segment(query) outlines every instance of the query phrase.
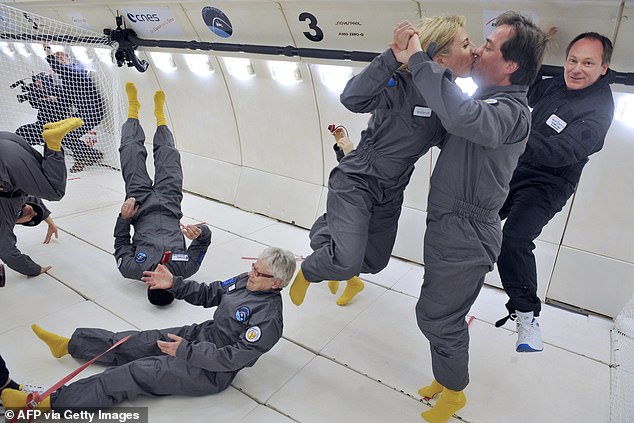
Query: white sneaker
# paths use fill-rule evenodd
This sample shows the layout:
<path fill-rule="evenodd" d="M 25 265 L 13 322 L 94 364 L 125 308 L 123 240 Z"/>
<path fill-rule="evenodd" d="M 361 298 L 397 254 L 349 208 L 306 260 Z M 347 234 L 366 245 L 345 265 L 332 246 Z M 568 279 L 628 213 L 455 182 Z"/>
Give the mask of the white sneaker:
<path fill-rule="evenodd" d="M 541 337 L 541 333 L 539 325 L 535 319 L 533 312 L 520 312 L 516 310 L 514 317 L 518 334 L 518 339 L 516 345 L 516 352 L 538 352 L 543 350 L 543 345 Z"/>

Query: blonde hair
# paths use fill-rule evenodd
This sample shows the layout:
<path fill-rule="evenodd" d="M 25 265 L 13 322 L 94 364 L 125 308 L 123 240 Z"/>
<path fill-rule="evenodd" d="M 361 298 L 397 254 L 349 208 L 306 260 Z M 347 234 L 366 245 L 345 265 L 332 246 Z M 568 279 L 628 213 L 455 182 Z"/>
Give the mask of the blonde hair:
<path fill-rule="evenodd" d="M 452 16 L 439 16 L 424 18 L 419 27 L 419 37 L 422 50 L 425 52 L 433 40 L 437 45 L 435 55 L 448 55 L 451 44 L 459 29 L 464 27 L 466 20 L 464 16 L 450 15 Z M 403 65 L 402 68 L 407 70 L 407 65 Z"/>

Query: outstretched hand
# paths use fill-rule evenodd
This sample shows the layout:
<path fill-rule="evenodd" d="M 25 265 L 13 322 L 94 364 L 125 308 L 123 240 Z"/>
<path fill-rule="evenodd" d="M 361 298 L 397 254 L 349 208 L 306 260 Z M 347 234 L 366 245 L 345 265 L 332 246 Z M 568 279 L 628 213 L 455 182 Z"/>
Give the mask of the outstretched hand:
<path fill-rule="evenodd" d="M 157 340 L 157 344 L 160 350 L 164 353 L 174 357 L 176 356 L 176 353 L 180 345 L 184 340 L 184 338 L 178 336 L 170 333 L 166 336 L 174 342 Z"/>
<path fill-rule="evenodd" d="M 149 286 L 149 289 L 170 289 L 173 285 L 173 276 L 166 266 L 158 264 L 154 271 L 144 271 L 141 279 L 145 284 Z"/>
<path fill-rule="evenodd" d="M 56 225 L 50 216 L 45 219 L 45 222 L 48 224 L 47 233 L 43 242 L 45 244 L 49 244 L 53 236 L 53 234 L 57 240 L 58 236 L 58 229 Z"/>
<path fill-rule="evenodd" d="M 130 197 L 123 203 L 120 212 L 121 218 L 126 219 L 130 219 L 134 217 L 138 210 L 140 206 L 136 203 L 136 199 L 134 197 Z"/>
<path fill-rule="evenodd" d="M 186 225 L 180 224 L 181 231 L 188 239 L 192 240 L 196 239 L 201 235 L 202 231 L 198 225 Z"/>

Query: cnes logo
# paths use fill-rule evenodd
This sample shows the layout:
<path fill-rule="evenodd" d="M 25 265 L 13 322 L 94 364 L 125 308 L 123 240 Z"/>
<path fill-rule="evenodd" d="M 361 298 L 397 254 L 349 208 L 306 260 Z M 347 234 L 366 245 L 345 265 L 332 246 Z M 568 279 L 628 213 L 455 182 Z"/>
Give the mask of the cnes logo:
<path fill-rule="evenodd" d="M 148 14 L 141 13 L 135 14 L 128 12 L 127 15 L 128 19 L 133 22 L 158 22 L 161 20 L 160 19 L 156 13 L 146 13 Z"/>

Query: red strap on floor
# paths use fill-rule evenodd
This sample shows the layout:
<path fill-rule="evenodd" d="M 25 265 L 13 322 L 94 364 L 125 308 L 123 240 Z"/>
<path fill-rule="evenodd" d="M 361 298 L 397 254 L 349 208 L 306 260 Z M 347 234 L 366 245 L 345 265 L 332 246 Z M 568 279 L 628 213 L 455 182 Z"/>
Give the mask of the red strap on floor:
<path fill-rule="evenodd" d="M 13 423 L 17 421 L 19 416 L 22 411 L 33 409 L 42 401 L 51 395 L 51 394 L 64 385 L 70 380 L 101 357 L 115 348 L 128 340 L 133 335 L 128 335 L 120 340 L 105 351 L 79 367 L 56 383 L 42 394 L 36 392 L 28 393 L 26 406 L 21 410 L 15 414 L 14 418 L 10 419 L 7 423 Z"/>

